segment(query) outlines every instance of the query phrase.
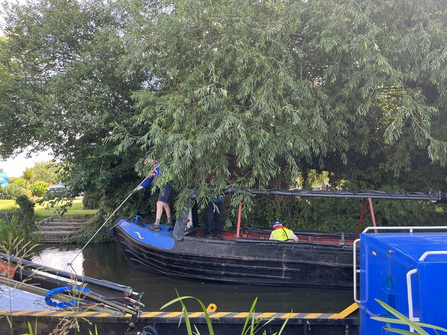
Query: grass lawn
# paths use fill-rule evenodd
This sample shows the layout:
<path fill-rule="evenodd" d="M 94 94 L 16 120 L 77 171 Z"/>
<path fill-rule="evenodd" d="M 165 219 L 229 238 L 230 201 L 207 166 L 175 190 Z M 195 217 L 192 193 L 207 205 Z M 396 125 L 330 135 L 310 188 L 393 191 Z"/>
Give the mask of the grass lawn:
<path fill-rule="evenodd" d="M 72 206 L 67 208 L 68 211 L 63 216 L 88 216 L 96 214 L 96 210 L 87 210 L 83 209 L 82 199 L 75 199 Z M 35 210 L 35 216 L 39 218 L 45 217 L 49 217 L 55 215 L 56 215 L 55 210 L 61 207 L 62 203 L 52 208 L 46 209 L 45 206 L 43 207 L 36 203 Z M 0 200 L 0 212 L 11 211 L 19 208 L 19 207 L 14 200 Z"/>
<path fill-rule="evenodd" d="M 14 210 L 18 208 L 20 206 L 16 205 L 16 204 L 15 200 L 0 200 L 0 212 L 4 212 Z"/>

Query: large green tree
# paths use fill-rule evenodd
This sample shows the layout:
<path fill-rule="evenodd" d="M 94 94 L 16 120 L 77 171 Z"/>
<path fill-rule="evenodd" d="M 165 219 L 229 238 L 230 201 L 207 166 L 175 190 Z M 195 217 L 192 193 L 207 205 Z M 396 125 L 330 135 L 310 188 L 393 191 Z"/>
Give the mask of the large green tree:
<path fill-rule="evenodd" d="M 361 169 L 371 163 L 384 180 L 379 186 L 393 183 L 395 177 L 412 170 L 420 164 L 437 166 L 445 187 L 445 172 L 440 172 L 447 160 L 445 93 L 447 88 L 446 73 L 447 3 L 436 0 L 419 2 L 410 0 L 372 1 L 334 0 L 289 1 L 203 0 L 178 0 L 174 1 L 131 1 L 134 7 L 125 40 L 128 48 L 127 63 L 131 69 L 133 64 L 147 72 L 146 87 L 135 94 L 140 114 L 134 119 L 145 132 L 140 138 L 127 129 L 117 128 L 114 137 L 122 140 L 120 149 L 124 152 L 135 144 L 144 148 L 149 156 L 160 159 L 168 170 L 176 176 L 179 188 L 198 184 L 205 190 L 205 177 L 214 169 L 217 189 L 228 186 L 232 175 L 237 174 L 236 187 L 286 186 L 292 184 L 301 169 L 323 168 L 336 173 L 335 181 L 341 182 L 340 171 L 360 180 L 362 175 L 352 173 L 349 168 Z"/>
<path fill-rule="evenodd" d="M 444 167 L 446 163 L 446 67 L 447 3 L 435 0 L 417 2 L 412 0 L 368 1 L 337 0 L 285 1 L 200 0 L 196 1 L 100 1 L 36 0 L 6 7 L 4 37 L 0 42 L 0 156 L 8 157 L 30 146 L 36 150 L 52 150 L 58 160 L 64 163 L 65 179 L 71 182 L 73 192 L 95 193 L 95 201 L 102 199 L 115 204 L 149 172 L 141 162 L 141 156 L 161 159 L 165 172 L 174 176 L 176 190 L 181 191 L 188 187 L 199 187 L 199 196 L 208 197 L 226 187 L 288 187 L 311 169 L 329 170 L 334 186 L 348 180 L 355 187 L 372 187 L 381 189 L 399 181 L 403 191 L 446 187 Z M 213 172 L 213 177 L 208 184 L 205 178 Z"/>
<path fill-rule="evenodd" d="M 57 172 L 62 168 L 57 165 L 57 164 L 51 161 L 43 161 L 41 162 L 37 162 L 34 164 L 33 171 L 35 174 L 35 180 L 42 181 L 47 182 L 45 183 L 55 184 L 60 181 L 60 177 L 59 177 Z"/>
<path fill-rule="evenodd" d="M 4 37 L 0 44 L 0 65 L 3 69 L 0 99 L 1 106 L 0 135 L 0 156 L 8 157 L 30 147 L 34 150 L 50 150 L 58 161 L 64 163 L 60 177 L 72 185 L 71 189 L 75 195 L 82 191 L 98 193 L 97 198 L 105 197 L 112 198 L 119 184 L 134 183 L 137 176 L 132 169 L 140 155 L 131 153 L 121 158 L 113 154 L 114 144 L 105 144 L 102 140 L 111 133 L 115 123 L 128 126 L 128 121 L 133 114 L 131 92 L 139 87 L 142 81 L 138 73 L 130 74 L 120 66 L 124 51 L 119 38 L 122 33 L 122 23 L 120 15 L 110 3 L 99 1 L 37 0 L 6 6 Z"/>

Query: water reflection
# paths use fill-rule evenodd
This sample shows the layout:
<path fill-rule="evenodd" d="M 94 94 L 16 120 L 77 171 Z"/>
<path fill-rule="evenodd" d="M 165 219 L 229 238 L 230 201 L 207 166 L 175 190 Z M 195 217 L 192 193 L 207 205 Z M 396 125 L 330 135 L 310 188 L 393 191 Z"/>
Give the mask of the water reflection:
<path fill-rule="evenodd" d="M 150 273 L 132 270 L 115 243 L 89 245 L 76 257 L 82 247 L 78 245 L 51 245 L 41 246 L 32 261 L 69 272 L 109 281 L 132 287 L 136 292 L 144 292 L 142 301 L 145 305 L 144 311 L 158 310 L 166 303 L 177 297 L 176 291 L 182 296 L 192 296 L 198 298 L 206 305 L 213 303 L 217 305 L 217 311 L 235 312 L 240 311 L 248 311 L 257 296 L 256 312 L 319 312 L 323 313 L 338 312 L 353 303 L 351 290 L 329 290 L 289 287 L 266 287 L 246 285 L 234 285 L 173 278 Z M 189 311 L 197 311 L 201 310 L 198 303 L 192 300 L 185 303 Z M 165 310 L 172 311 L 177 311 L 181 310 L 180 304 L 174 304 Z"/>
<path fill-rule="evenodd" d="M 46 247 L 42 247 L 38 250 L 38 254 L 32 256 L 31 261 L 40 264 L 60 270 L 68 272 L 73 272 L 79 274 L 83 274 L 84 262 L 83 256 L 82 252 L 73 262 L 73 260 L 76 256 L 80 250 L 79 248 L 73 248 L 72 246 L 66 247 L 62 245 L 57 247 L 52 246 Z"/>
<path fill-rule="evenodd" d="M 32 293 L 26 292 L 21 290 L 16 287 L 9 287 L 4 285 L 0 285 L 0 310 L 56 310 L 56 308 L 48 306 L 45 302 L 43 297 Z"/>
<path fill-rule="evenodd" d="M 145 303 L 152 310 L 158 310 L 165 303 L 177 297 L 176 290 L 182 296 L 188 295 L 200 299 L 206 306 L 211 303 L 217 304 L 218 311 L 235 312 L 247 312 L 257 297 L 256 312 L 316 312 L 327 313 L 340 311 L 352 303 L 352 295 L 350 291 L 344 290 L 328 290 L 288 287 L 265 287 L 246 285 L 235 285 L 178 279 L 132 270 L 123 282 L 135 289 L 145 292 Z M 199 311 L 200 307 L 197 302 L 189 301 L 185 304 L 189 311 Z M 165 309 L 171 311 L 178 311 L 182 308 L 177 304 Z"/>

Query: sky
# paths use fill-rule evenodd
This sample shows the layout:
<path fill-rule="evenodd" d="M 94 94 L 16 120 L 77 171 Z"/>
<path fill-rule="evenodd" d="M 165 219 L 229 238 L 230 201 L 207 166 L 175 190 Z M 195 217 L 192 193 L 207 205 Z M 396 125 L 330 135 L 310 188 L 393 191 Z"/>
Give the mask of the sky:
<path fill-rule="evenodd" d="M 8 177 L 21 177 L 26 168 L 33 168 L 36 162 L 43 162 L 50 161 L 52 158 L 50 154 L 44 152 L 39 154 L 34 155 L 30 158 L 26 158 L 26 154 L 22 154 L 12 159 L 0 160 L 0 169 L 3 169 L 3 172 L 7 173 Z"/>

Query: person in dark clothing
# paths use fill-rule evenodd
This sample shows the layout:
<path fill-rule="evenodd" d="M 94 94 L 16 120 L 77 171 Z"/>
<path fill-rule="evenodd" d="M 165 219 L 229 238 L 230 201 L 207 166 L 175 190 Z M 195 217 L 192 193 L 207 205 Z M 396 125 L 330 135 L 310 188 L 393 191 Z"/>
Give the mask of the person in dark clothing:
<path fill-rule="evenodd" d="M 215 238 L 220 239 L 224 238 L 220 235 L 222 228 L 222 216 L 221 216 L 223 208 L 223 197 L 216 197 L 210 201 L 205 209 L 205 220 L 206 230 L 205 237 L 210 238 L 214 237 Z M 216 170 L 212 170 L 210 175 L 206 179 L 206 183 L 210 183 L 210 182 L 214 175 L 215 171 Z M 212 232 L 212 226 L 214 220 L 214 235 Z"/>
<path fill-rule="evenodd" d="M 222 218 L 221 214 L 223 209 L 223 198 L 221 197 L 219 198 L 215 198 L 210 201 L 207 206 L 205 210 L 205 218 L 206 232 L 205 237 L 210 238 L 214 237 L 215 238 L 220 239 L 224 238 L 220 235 L 222 228 Z M 212 225 L 214 220 L 214 234 L 210 232 L 212 232 Z"/>

